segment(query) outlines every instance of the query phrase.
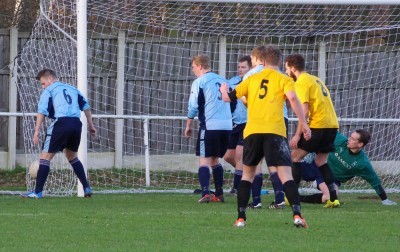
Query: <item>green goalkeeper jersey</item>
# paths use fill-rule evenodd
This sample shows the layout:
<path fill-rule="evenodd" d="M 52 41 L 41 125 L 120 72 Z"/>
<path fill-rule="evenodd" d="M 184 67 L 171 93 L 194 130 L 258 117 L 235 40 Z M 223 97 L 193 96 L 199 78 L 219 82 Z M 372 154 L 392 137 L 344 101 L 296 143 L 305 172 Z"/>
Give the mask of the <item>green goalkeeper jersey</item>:
<path fill-rule="evenodd" d="M 335 146 L 335 151 L 330 153 L 328 157 L 328 164 L 334 176 L 335 180 L 343 183 L 357 176 L 358 176 L 366 180 L 378 193 L 381 182 L 379 178 L 375 172 L 367 156 L 363 150 L 355 154 L 350 152 L 349 148 L 347 146 L 348 139 L 344 136 L 339 133 L 337 133 L 334 144 Z"/>

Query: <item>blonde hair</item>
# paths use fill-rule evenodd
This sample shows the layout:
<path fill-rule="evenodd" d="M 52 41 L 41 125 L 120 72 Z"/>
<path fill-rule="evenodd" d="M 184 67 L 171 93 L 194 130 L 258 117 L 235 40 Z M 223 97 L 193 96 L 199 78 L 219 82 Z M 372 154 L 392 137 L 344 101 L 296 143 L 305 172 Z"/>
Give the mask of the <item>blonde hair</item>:
<path fill-rule="evenodd" d="M 210 59 L 207 55 L 201 54 L 197 55 L 192 57 L 192 64 L 194 64 L 198 66 L 202 66 L 205 69 L 209 69 L 211 68 Z"/>
<path fill-rule="evenodd" d="M 281 50 L 273 46 L 266 46 L 262 45 L 255 48 L 251 51 L 251 55 L 261 61 L 265 64 L 273 65 L 274 66 L 278 66 L 281 64 L 282 56 Z"/>

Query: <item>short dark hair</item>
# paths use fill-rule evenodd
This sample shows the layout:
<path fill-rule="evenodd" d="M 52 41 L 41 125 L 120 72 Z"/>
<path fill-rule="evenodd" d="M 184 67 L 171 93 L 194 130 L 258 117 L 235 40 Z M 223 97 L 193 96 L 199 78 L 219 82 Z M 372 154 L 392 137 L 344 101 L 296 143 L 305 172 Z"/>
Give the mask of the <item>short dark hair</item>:
<path fill-rule="evenodd" d="M 298 54 L 292 54 L 294 55 L 289 55 L 285 60 L 285 64 L 286 62 L 289 67 L 293 67 L 299 71 L 303 71 L 305 68 L 305 61 L 302 55 Z"/>
<path fill-rule="evenodd" d="M 57 78 L 57 77 L 54 71 L 50 69 L 44 69 L 40 71 L 37 75 L 36 79 L 39 80 L 43 77 L 46 77 L 51 76 L 55 78 Z"/>
<path fill-rule="evenodd" d="M 367 145 L 369 142 L 371 138 L 371 133 L 366 130 L 362 129 L 358 129 L 354 131 L 359 134 L 360 138 L 359 136 L 359 141 L 363 143 L 363 146 Z"/>
<path fill-rule="evenodd" d="M 238 62 L 247 62 L 247 63 L 250 69 L 252 65 L 251 59 L 252 58 L 248 55 L 244 56 L 241 56 L 243 57 L 239 58 Z"/>
<path fill-rule="evenodd" d="M 266 46 L 262 45 L 255 48 L 251 51 L 251 55 L 257 58 L 261 61 L 268 64 L 275 66 L 279 66 L 281 62 L 282 55 L 281 50 L 273 46 Z"/>

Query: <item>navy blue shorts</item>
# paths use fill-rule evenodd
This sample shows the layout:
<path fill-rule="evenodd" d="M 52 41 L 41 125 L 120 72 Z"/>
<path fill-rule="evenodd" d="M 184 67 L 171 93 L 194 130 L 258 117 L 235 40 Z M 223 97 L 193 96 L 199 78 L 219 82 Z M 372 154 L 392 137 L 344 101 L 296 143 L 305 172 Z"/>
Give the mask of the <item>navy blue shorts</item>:
<path fill-rule="evenodd" d="M 298 148 L 302 149 L 310 153 L 315 152 L 316 154 L 321 153 L 327 153 L 331 152 L 335 150 L 334 143 L 335 137 L 336 139 L 337 129 L 331 128 L 320 128 L 322 129 L 311 128 L 311 139 L 310 139 L 306 141 L 304 138 L 303 134 L 301 134 L 301 137 L 298 143 Z"/>
<path fill-rule="evenodd" d="M 62 151 L 66 148 L 72 151 L 77 152 L 79 147 L 81 138 L 82 124 L 79 118 L 75 117 L 63 117 L 59 118 L 48 127 L 46 135 L 42 150 L 49 153 L 54 153 Z"/>
<path fill-rule="evenodd" d="M 233 127 L 230 136 L 228 145 L 228 149 L 236 149 L 237 146 L 242 146 L 244 145 L 243 134 L 244 129 L 246 125 L 245 123 L 243 124 L 233 124 Z"/>
<path fill-rule="evenodd" d="M 286 138 L 282 136 L 276 134 L 262 133 L 252 134 L 248 136 L 244 139 L 243 164 L 250 166 L 256 166 L 261 160 L 264 156 L 268 167 L 269 166 L 292 166 L 291 156 L 288 143 Z"/>
<path fill-rule="evenodd" d="M 304 181 L 310 182 L 316 180 L 317 184 L 318 185 L 324 182 L 324 181 L 318 167 L 316 165 L 314 161 L 311 163 L 303 162 L 299 163 L 301 164 L 301 176 Z"/>
<path fill-rule="evenodd" d="M 231 132 L 230 130 L 208 130 L 200 129 L 198 133 L 197 145 L 196 146 L 196 156 L 205 157 L 223 157 L 227 150 L 229 140 L 229 136 Z"/>

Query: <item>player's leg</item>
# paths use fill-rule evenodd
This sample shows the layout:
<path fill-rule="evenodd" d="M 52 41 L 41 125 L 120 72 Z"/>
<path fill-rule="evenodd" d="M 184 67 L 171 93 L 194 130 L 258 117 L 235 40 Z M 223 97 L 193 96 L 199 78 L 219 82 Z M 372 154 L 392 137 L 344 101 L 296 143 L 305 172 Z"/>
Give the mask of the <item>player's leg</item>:
<path fill-rule="evenodd" d="M 206 148 L 209 146 L 206 146 L 206 137 L 207 131 L 203 129 L 199 129 L 196 147 L 196 156 L 199 156 L 199 165 L 198 174 L 199 182 L 202 192 L 202 197 L 197 201 L 200 203 L 206 203 L 210 202 L 211 198 L 210 189 L 209 191 L 210 179 L 210 162 L 211 162 L 209 157 L 210 156 L 206 157 Z"/>
<path fill-rule="evenodd" d="M 261 197 L 261 193 L 263 181 L 263 175 L 261 167 L 262 163 L 262 159 L 256 167 L 254 178 L 252 183 L 251 192 L 253 202 L 248 205 L 249 208 L 256 209 L 261 209 L 262 207 Z"/>
<path fill-rule="evenodd" d="M 211 201 L 214 202 L 224 202 L 223 191 L 223 172 L 224 174 L 223 168 L 220 162 L 219 161 L 219 157 L 211 157 L 210 160 L 210 164 L 212 169 L 212 173 L 214 182 L 215 189 L 215 193 L 216 194 L 212 195 Z"/>
<path fill-rule="evenodd" d="M 295 227 L 308 227 L 306 223 L 301 214 L 301 210 L 299 194 L 297 186 L 292 177 L 291 156 L 288 144 L 285 138 L 281 136 L 273 134 L 268 134 L 264 143 L 264 153 L 268 168 L 269 167 L 275 167 L 278 173 L 279 178 L 283 185 L 285 194 L 293 211 L 293 219 Z"/>
<path fill-rule="evenodd" d="M 84 191 L 84 197 L 91 197 L 92 193 L 91 189 L 89 185 L 83 165 L 79 159 L 77 155 L 77 152 L 70 150 L 67 147 L 64 151 L 64 153 L 67 159 L 71 165 L 73 169 L 74 172 L 78 178 L 83 187 Z"/>
<path fill-rule="evenodd" d="M 273 187 L 275 200 L 270 204 L 269 208 L 272 209 L 283 209 L 285 208 L 284 195 L 284 190 L 283 185 L 280 179 L 279 178 L 276 167 L 268 167 L 270 175 L 270 180 Z"/>
<path fill-rule="evenodd" d="M 235 224 L 237 227 L 241 227 L 245 225 L 246 217 L 246 209 L 249 201 L 251 188 L 252 183 L 254 179 L 256 167 L 262 158 L 263 156 L 263 137 L 258 134 L 254 134 L 249 136 L 244 140 L 243 159 L 243 175 L 238 187 L 237 200 L 237 208 L 238 216 Z"/>
<path fill-rule="evenodd" d="M 293 179 L 296 184 L 297 188 L 298 187 L 301 181 L 301 161 L 308 153 L 307 151 L 300 148 L 295 148 L 297 149 L 292 150 L 291 155 L 292 163 L 293 161 L 292 168 L 292 173 Z"/>

